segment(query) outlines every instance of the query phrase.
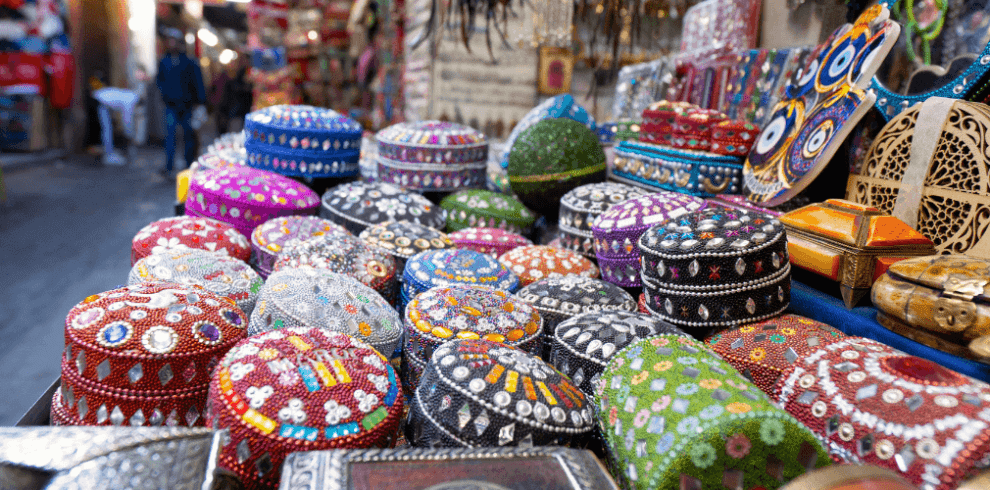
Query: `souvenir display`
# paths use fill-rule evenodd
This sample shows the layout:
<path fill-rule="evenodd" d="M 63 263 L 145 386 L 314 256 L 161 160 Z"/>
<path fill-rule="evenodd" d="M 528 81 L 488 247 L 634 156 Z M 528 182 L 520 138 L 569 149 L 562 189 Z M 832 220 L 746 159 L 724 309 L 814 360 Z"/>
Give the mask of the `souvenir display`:
<path fill-rule="evenodd" d="M 446 225 L 445 212 L 420 194 L 406 192 L 396 186 L 384 182 L 368 183 L 355 182 L 340 185 L 329 190 L 322 196 L 322 205 L 320 209 L 320 216 L 338 223 L 355 235 L 360 234 L 366 227 L 390 221 L 409 221 L 442 231 Z"/>
<path fill-rule="evenodd" d="M 854 126 L 872 106 L 876 98 L 875 93 L 868 90 L 870 80 L 896 41 L 900 28 L 898 24 L 888 19 L 889 11 L 881 5 L 875 5 L 864 11 L 852 26 L 846 25 L 836 30 L 804 67 L 799 78 L 787 88 L 787 96 L 774 107 L 744 167 L 744 184 L 750 200 L 764 206 L 776 206 L 789 200 L 807 187 L 823 169 Z"/>
<path fill-rule="evenodd" d="M 549 359 L 550 350 L 553 345 L 554 332 L 558 324 L 580 314 L 591 312 L 615 311 L 632 312 L 636 310 L 636 300 L 621 287 L 596 279 L 574 275 L 542 279 L 528 285 L 517 292 L 516 297 L 531 304 L 543 319 L 543 349 L 541 354 L 544 359 Z"/>
<path fill-rule="evenodd" d="M 983 135 L 990 126 L 990 110 L 985 105 L 932 97 L 920 106 L 903 112 L 888 123 L 874 140 L 861 167 L 850 175 L 846 191 L 846 199 L 877 208 L 903 221 L 935 242 L 937 253 L 962 253 L 981 258 L 990 258 L 990 238 L 986 238 L 980 215 L 984 206 L 990 204 L 990 194 L 987 190 L 987 143 Z"/>
<path fill-rule="evenodd" d="M 786 314 L 778 317 L 736 328 L 722 331 L 705 339 L 706 343 L 724 360 L 729 363 L 764 392 L 771 394 L 773 386 L 781 374 L 796 362 L 818 348 L 823 347 L 846 337 L 842 332 L 828 325 L 796 315 Z"/>
<path fill-rule="evenodd" d="M 908 257 L 924 256 L 934 253 L 934 243 L 896 217 L 886 215 L 876 208 L 839 199 L 830 199 L 823 203 L 809 205 L 778 217 L 787 231 L 790 261 L 794 265 L 839 282 L 842 296 L 847 307 L 852 308 L 869 292 L 873 282 L 893 264 Z"/>
<path fill-rule="evenodd" d="M 618 73 L 612 109 L 612 116 L 617 120 L 639 121 L 645 109 L 656 101 L 662 99 L 665 95 L 672 79 L 675 68 L 673 60 L 664 57 L 645 63 L 623 66 Z"/>
<path fill-rule="evenodd" d="M 595 219 L 606 211 L 612 206 L 633 198 L 639 197 L 648 193 L 640 188 L 619 183 L 606 182 L 583 185 L 570 191 L 562 197 L 560 204 L 559 223 L 561 246 L 590 258 L 595 258 L 592 225 Z"/>
<path fill-rule="evenodd" d="M 848 338 L 820 347 L 799 360 L 782 374 L 774 388 L 774 397 L 780 405 L 818 435 L 836 459 L 856 464 L 870 464 L 897 471 L 915 485 L 940 490 L 951 490 L 988 465 L 985 455 L 990 451 L 990 385 L 957 373 L 925 359 L 907 355 L 878 342 L 856 337 Z"/>
<path fill-rule="evenodd" d="M 678 326 L 696 328 L 729 327 L 758 321 L 778 315 L 786 309 L 790 301 L 790 265 L 788 258 L 786 233 L 780 222 L 769 215 L 714 208 L 668 220 L 652 227 L 639 238 L 638 245 L 642 258 L 642 280 L 651 313 Z"/>
<path fill-rule="evenodd" d="M 378 144 L 378 180 L 401 186 L 407 189 L 423 191 L 451 191 L 467 188 L 478 188 L 484 185 L 487 167 L 489 149 L 485 135 L 476 129 L 451 122 L 428 121 L 398 123 L 380 131 L 376 136 Z"/>
<path fill-rule="evenodd" d="M 472 227 L 478 227 L 499 228 L 515 234 L 524 234 L 529 232 L 537 217 L 534 213 L 515 197 L 486 190 L 465 190 L 447 196 L 441 201 L 440 206 L 447 214 L 447 232 L 453 232 Z"/>
<path fill-rule="evenodd" d="M 636 243 L 642 233 L 651 226 L 669 219 L 679 218 L 705 208 L 706 202 L 700 198 L 667 192 L 662 192 L 631 199 L 610 208 L 593 222 L 592 227 L 596 255 L 603 272 L 603 280 L 625 287 L 637 287 L 642 286 L 640 279 L 640 254 Z"/>
<path fill-rule="evenodd" d="M 443 287 L 461 284 L 472 284 L 488 286 L 511 293 L 515 292 L 520 288 L 519 278 L 498 260 L 484 253 L 466 249 L 449 249 L 424 252 L 410 258 L 403 272 L 400 303 L 400 313 L 407 303 L 419 294 L 436 287 Z"/>
<path fill-rule="evenodd" d="M 500 165 L 503 169 L 507 169 L 509 165 L 509 154 L 517 139 L 528 129 L 540 121 L 547 119 L 564 118 L 576 121 L 584 125 L 590 130 L 595 130 L 596 124 L 594 118 L 579 104 L 575 101 L 573 96 L 569 94 L 553 96 L 532 109 L 514 126 L 505 143 L 500 158 Z"/>
<path fill-rule="evenodd" d="M 902 490 L 919 490 L 898 473 L 881 467 L 869 465 L 831 465 L 803 475 L 785 485 L 781 490 Z"/>
<path fill-rule="evenodd" d="M 404 381 L 410 389 L 415 388 L 427 364 L 441 345 L 456 339 L 480 339 L 507 344 L 537 355 L 541 353 L 542 343 L 543 320 L 532 306 L 507 292 L 489 286 L 471 285 L 454 285 L 443 287 L 436 287 L 414 297 L 409 303 L 404 315 L 405 327 L 402 373 Z"/>
<path fill-rule="evenodd" d="M 313 216 L 290 216 L 270 220 L 256 227 L 251 235 L 251 245 L 253 252 L 253 263 L 261 276 L 266 278 L 272 271 L 279 254 L 285 246 L 304 241 L 310 238 L 331 235 L 339 233 L 350 234 L 345 228 L 331 221 Z"/>
<path fill-rule="evenodd" d="M 255 227 L 271 219 L 282 216 L 315 214 L 320 198 L 303 184 L 273 173 L 246 167 L 231 167 L 197 173 L 192 179 L 185 207 L 186 215 L 211 218 L 224 222 L 234 227 L 245 236 L 250 236 Z"/>
<path fill-rule="evenodd" d="M 235 228 L 225 223 L 207 218 L 198 218 L 186 216 L 179 216 L 155 221 L 142 228 L 132 239 L 131 254 L 131 265 L 136 264 L 139 260 L 152 254 L 175 250 L 200 249 L 235 258 L 245 262 L 251 259 L 250 247 L 245 236 Z"/>
<path fill-rule="evenodd" d="M 582 124 L 570 119 L 544 119 L 522 132 L 509 151 L 509 161 L 507 169 L 512 190 L 525 205 L 545 215 L 552 215 L 557 212 L 560 200 L 568 191 L 584 184 L 603 181 L 606 173 L 606 159 L 600 143 L 594 133 Z"/>
<path fill-rule="evenodd" d="M 877 319 L 884 327 L 921 343 L 957 356 L 990 363 L 990 295 L 985 291 L 990 275 L 990 260 L 953 255 L 910 258 L 891 265 L 872 287 L 872 302 L 881 311 Z"/>
<path fill-rule="evenodd" d="M 229 439 L 220 451 L 219 466 L 237 475 L 247 489 L 273 488 L 279 483 L 281 467 L 286 456 L 292 452 L 338 448 L 359 449 L 390 446 L 394 440 L 403 411 L 403 398 L 400 383 L 393 368 L 380 353 L 364 342 L 345 334 L 314 328 L 289 328 L 250 337 L 236 345 L 220 362 L 210 382 L 210 426 L 230 430 Z"/>
<path fill-rule="evenodd" d="M 53 409 L 58 405 L 75 425 L 154 426 L 201 426 L 207 398 L 207 390 L 211 371 L 223 354 L 244 337 L 248 321 L 247 316 L 229 300 L 204 290 L 174 283 L 141 283 L 90 296 L 70 310 L 65 323 L 66 346 L 62 356 L 60 393 L 53 401 Z"/>
<path fill-rule="evenodd" d="M 644 111 L 640 135 L 640 142 L 665 146 L 681 150 L 692 150 L 710 152 L 714 154 L 741 157 L 746 156 L 760 132 L 757 126 L 742 120 L 734 120 L 719 111 L 704 109 L 682 102 L 660 101 Z"/>
<path fill-rule="evenodd" d="M 245 146 L 250 166 L 284 175 L 313 178 L 335 178 L 357 176 L 362 133 L 361 124 L 330 109 L 299 105 L 275 105 L 247 114 L 244 122 Z"/>
<path fill-rule="evenodd" d="M 591 311 L 576 315 L 557 325 L 550 341 L 552 348 L 548 358 L 549 362 L 562 372 L 570 377 L 571 381 L 589 397 L 594 398 L 594 389 L 599 383 L 603 371 L 614 354 L 628 345 L 641 339 L 663 334 L 688 335 L 673 325 L 646 314 L 623 311 Z"/>
<path fill-rule="evenodd" d="M 681 35 L 680 58 L 699 58 L 707 53 L 723 51 L 739 51 L 755 47 L 759 29 L 760 12 L 762 4 L 759 0 L 704 0 L 685 11 Z"/>
<path fill-rule="evenodd" d="M 282 490 L 336 490 L 346 488 L 357 490 L 372 490 L 385 487 L 395 490 L 410 490 L 454 488 L 470 489 L 525 490 L 544 488 L 559 490 L 619 490 L 599 460 L 589 451 L 558 447 L 487 447 L 475 449 L 416 448 L 406 447 L 396 449 L 359 451 L 355 450 L 314 451 L 290 454 L 287 458 L 282 470 Z"/>
<path fill-rule="evenodd" d="M 494 447 L 517 446 L 524 448 L 553 445 L 582 447 L 587 441 L 594 429 L 594 412 L 585 395 L 562 374 L 533 354 L 504 344 L 485 340 L 459 339 L 446 343 L 435 350 L 416 389 L 407 424 L 407 438 L 414 447 Z"/>
<path fill-rule="evenodd" d="M 399 345 L 403 330 L 401 318 L 382 296 L 352 277 L 342 274 L 308 267 L 297 269 L 286 269 L 272 274 L 262 287 L 257 306 L 251 315 L 248 331 L 249 335 L 292 327 L 315 327 L 330 331 L 341 332 L 367 343 L 386 356 L 391 356 Z"/>
<path fill-rule="evenodd" d="M 273 268 L 273 273 L 283 269 L 310 267 L 327 270 L 351 276 L 372 289 L 394 305 L 397 298 L 397 275 L 395 261 L 392 256 L 351 235 L 338 234 L 319 236 L 285 246 L 280 253 Z"/>
<path fill-rule="evenodd" d="M 608 126 L 611 143 L 614 143 L 626 141 L 634 141 L 640 139 L 641 123 L 634 120 L 622 120 L 611 123 Z"/>
<path fill-rule="evenodd" d="M 781 85 L 786 85 L 793 74 L 793 68 L 805 48 L 767 49 L 763 48 L 737 52 L 737 65 L 726 87 L 724 111 L 729 117 L 746 120 L 758 127 L 762 125 L 767 108 L 772 108 L 778 101 L 775 96 Z"/>
<path fill-rule="evenodd" d="M 619 144 L 615 151 L 616 156 L 610 174 L 612 179 L 643 187 L 655 191 L 663 190 L 704 197 L 725 194 L 734 194 L 742 191 L 742 161 L 739 157 L 720 155 L 710 152 L 680 149 L 646 143 L 627 141 Z"/>
<path fill-rule="evenodd" d="M 518 276 L 520 283 L 523 287 L 545 278 L 557 278 L 570 275 L 575 275 L 595 279 L 599 278 L 599 268 L 588 259 L 573 251 L 549 246 L 533 245 L 514 249 L 501 256 L 499 260 L 507 269 Z"/>
<path fill-rule="evenodd" d="M 682 335 L 663 334 L 636 341 L 614 354 L 602 374 L 597 388 L 598 420 L 612 463 L 613 475 L 625 482 L 624 487 L 640 489 L 779 488 L 786 482 L 806 472 L 831 463 L 828 453 L 810 430 L 778 407 L 762 392 L 742 377 L 734 368 L 711 353 L 703 343 Z"/>
<path fill-rule="evenodd" d="M 447 235 L 457 248 L 466 249 L 488 254 L 496 258 L 517 247 L 533 245 L 532 241 L 516 233 L 497 228 L 475 227 L 463 228 Z"/>
<path fill-rule="evenodd" d="M 128 285 L 134 285 L 147 282 L 168 282 L 200 288 L 233 301 L 245 313 L 253 310 L 257 295 L 264 281 L 250 266 L 241 260 L 196 249 L 174 249 L 143 258 L 136 263 L 128 275 Z"/>
<path fill-rule="evenodd" d="M 439 250 L 455 248 L 455 244 L 445 233 L 423 225 L 406 221 L 384 223 L 373 226 L 364 230 L 359 237 L 367 243 L 393 256 L 396 263 L 397 276 L 401 276 L 407 260 L 414 255 L 428 250 Z"/>

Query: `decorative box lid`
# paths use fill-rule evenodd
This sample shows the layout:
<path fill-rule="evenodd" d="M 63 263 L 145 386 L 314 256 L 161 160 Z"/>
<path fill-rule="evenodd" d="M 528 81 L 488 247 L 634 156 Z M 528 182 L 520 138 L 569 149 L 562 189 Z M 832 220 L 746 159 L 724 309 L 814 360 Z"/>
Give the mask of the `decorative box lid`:
<path fill-rule="evenodd" d="M 395 256 L 406 259 L 423 251 L 455 248 L 454 244 L 446 234 L 437 230 L 420 224 L 407 221 L 400 221 L 375 225 L 366 229 L 360 234 L 360 238 L 369 244 Z"/>
<path fill-rule="evenodd" d="M 253 311 L 249 325 L 249 335 L 290 327 L 316 327 L 348 334 L 373 346 L 386 356 L 390 356 L 398 345 L 403 331 L 402 322 L 398 314 L 381 295 L 351 276 L 308 267 L 297 269 L 285 269 L 271 275 L 261 290 L 257 307 Z"/>
<path fill-rule="evenodd" d="M 499 261 L 484 253 L 463 249 L 451 249 L 424 252 L 410 258 L 403 273 L 403 281 L 424 291 L 434 287 L 461 284 L 474 284 L 488 286 L 510 292 L 516 291 L 519 287 L 519 279 Z"/>
<path fill-rule="evenodd" d="M 719 153 L 724 153 L 738 155 L 746 155 L 759 136 L 761 131 L 759 127 L 749 122 L 741 120 L 730 120 L 718 122 L 712 127 L 712 146 L 711 151 Z"/>
<path fill-rule="evenodd" d="M 571 190 L 562 197 L 560 209 L 560 227 L 590 237 L 592 223 L 597 217 L 605 212 L 611 207 L 632 198 L 640 197 L 648 193 L 644 189 L 621 183 L 605 182 L 584 185 Z"/>
<path fill-rule="evenodd" d="M 599 278 L 599 269 L 594 263 L 574 251 L 546 246 L 534 245 L 513 249 L 500 257 L 499 261 L 519 277 L 521 285 L 525 286 L 541 279 L 559 277 L 573 274 L 591 278 Z"/>
<path fill-rule="evenodd" d="M 196 170 L 213 170 L 237 166 L 247 166 L 247 151 L 242 147 L 239 148 L 222 148 L 211 152 L 209 151 L 198 158 L 190 167 Z"/>
<path fill-rule="evenodd" d="M 348 275 L 377 291 L 383 291 L 396 277 L 396 265 L 393 257 L 350 235 L 337 234 L 320 236 L 285 246 L 275 262 L 273 272 L 289 268 L 314 267 Z"/>
<path fill-rule="evenodd" d="M 314 216 L 291 216 L 272 219 L 255 228 L 251 236 L 252 247 L 256 253 L 262 253 L 277 256 L 284 246 L 311 238 L 336 233 L 351 234 L 345 228 L 331 221 Z"/>
<path fill-rule="evenodd" d="M 629 293 L 619 286 L 596 279 L 575 275 L 569 275 L 542 279 L 526 286 L 516 293 L 517 297 L 531 304 L 543 315 L 553 314 L 568 317 L 588 312 L 605 311 L 636 311 L 636 301 Z M 549 337 L 554 332 L 546 332 Z"/>
<path fill-rule="evenodd" d="M 543 119 L 522 132 L 512 145 L 508 155 L 508 169 L 510 182 L 514 184 L 518 181 L 531 183 L 542 181 L 551 182 L 562 177 L 570 177 L 581 176 L 605 170 L 606 160 L 602 147 L 594 133 L 582 124 L 569 118 Z"/>
<path fill-rule="evenodd" d="M 323 152 L 347 150 L 359 151 L 362 128 L 357 122 L 330 109 L 301 105 L 274 105 L 248 114 L 245 119 L 245 147 L 261 145 L 277 146 L 295 150 L 307 150 L 313 152 Z"/>
<path fill-rule="evenodd" d="M 75 367 L 80 377 L 97 385 L 132 390 L 168 390 L 206 385 L 216 359 L 245 336 L 248 318 L 232 301 L 201 289 L 172 283 L 141 283 L 89 296 L 70 310 L 65 323 L 65 360 Z"/>
<path fill-rule="evenodd" d="M 548 99 L 528 112 L 512 130 L 504 146 L 504 152 L 501 158 L 501 168 L 508 168 L 509 153 L 518 137 L 526 130 L 538 122 L 550 118 L 566 118 L 574 120 L 594 131 L 596 124 L 594 118 L 569 94 L 563 94 Z"/>
<path fill-rule="evenodd" d="M 235 149 L 244 147 L 245 136 L 243 131 L 225 133 L 217 137 L 207 148 L 207 153 L 214 153 L 220 150 L 227 149 Z"/>
<path fill-rule="evenodd" d="M 636 241 L 644 230 L 655 224 L 681 217 L 705 208 L 708 203 L 700 198 L 672 192 L 660 192 L 631 199 L 611 207 L 593 222 L 592 229 L 595 239 L 596 254 L 602 257 L 617 256 L 637 256 Z"/>
<path fill-rule="evenodd" d="M 453 232 L 447 235 L 459 248 L 468 249 L 492 255 L 496 257 L 517 247 L 532 245 L 532 241 L 519 234 L 496 228 L 470 227 Z"/>
<path fill-rule="evenodd" d="M 163 219 L 150 223 L 141 229 L 132 240 L 132 266 L 141 258 L 154 253 L 184 249 L 200 249 L 236 258 L 243 261 L 249 261 L 251 256 L 250 246 L 245 236 L 232 226 L 212 219 L 184 216 Z"/>
<path fill-rule="evenodd" d="M 897 218 L 885 214 L 877 208 L 839 199 L 830 199 L 823 203 L 812 204 L 785 214 L 778 219 L 793 233 L 799 232 L 820 237 L 859 249 L 917 245 L 930 247 L 934 251 L 934 245 L 932 241 Z"/>
<path fill-rule="evenodd" d="M 242 260 L 195 249 L 182 250 L 176 249 L 142 258 L 131 270 L 128 277 L 128 284 L 132 285 L 144 282 L 171 282 L 203 289 L 234 301 L 241 310 L 246 313 L 253 310 L 257 294 L 264 282 L 261 277 Z"/>
<path fill-rule="evenodd" d="M 455 339 L 482 339 L 514 346 L 529 343 L 539 338 L 542 332 L 543 321 L 538 312 L 529 304 L 502 290 L 498 290 L 488 286 L 457 285 L 446 287 L 436 287 L 418 295 L 408 303 L 405 313 L 405 325 L 410 334 L 414 333 L 440 343 Z"/>
<path fill-rule="evenodd" d="M 376 139 L 380 145 L 393 145 L 413 150 L 418 148 L 439 149 L 446 149 L 487 148 L 487 139 L 483 133 L 471 127 L 451 122 L 433 121 L 419 121 L 417 122 L 403 122 L 387 127 L 377 133 Z M 439 158 L 417 158 L 425 162 L 443 163 L 449 160 L 442 154 L 438 154 Z M 487 151 L 480 151 L 474 160 L 487 160 Z M 389 158 L 406 161 L 411 157 L 400 154 L 399 158 L 391 157 Z"/>
<path fill-rule="evenodd" d="M 204 211 L 216 205 L 204 203 L 204 193 L 220 196 L 228 209 L 209 209 L 210 214 L 228 214 L 233 218 L 250 219 L 250 209 L 261 208 L 283 210 L 313 210 L 319 203 L 319 196 L 303 184 L 274 173 L 245 167 L 230 167 L 198 173 L 194 176 L 190 189 L 190 200 L 194 201 Z"/>
<path fill-rule="evenodd" d="M 440 204 L 447 212 L 452 226 L 457 222 L 458 229 L 476 226 L 502 227 L 502 223 L 510 224 L 519 229 L 527 228 L 535 222 L 537 216 L 515 197 L 486 190 L 464 190 L 445 197 Z"/>
<path fill-rule="evenodd" d="M 621 310 L 619 311 L 594 311 L 583 313 L 568 319 L 558 325 L 554 334 L 554 343 L 567 351 L 569 357 L 576 357 L 604 367 L 616 352 L 630 344 L 641 339 L 663 334 L 688 335 L 680 329 L 655 317 L 644 314 Z M 560 362 L 557 367 L 566 373 L 571 372 L 570 377 L 576 384 L 581 385 L 587 378 L 578 371 L 572 372 L 566 364 Z M 597 377 L 590 380 L 592 385 L 597 382 Z"/>
<path fill-rule="evenodd" d="M 390 221 L 409 221 L 440 230 L 446 226 L 445 213 L 441 207 L 437 206 L 421 195 L 404 191 L 399 187 L 386 183 L 361 183 L 357 182 L 340 185 L 329 190 L 322 196 L 322 215 L 343 225 L 353 233 L 359 233 L 369 226 Z"/>
<path fill-rule="evenodd" d="M 929 256 L 909 258 L 894 263 L 888 269 L 888 273 L 912 283 L 917 284 L 939 291 L 944 291 L 950 295 L 963 294 L 985 302 L 990 302 L 990 291 L 983 290 L 990 277 L 990 260 L 973 258 L 962 255 Z"/>

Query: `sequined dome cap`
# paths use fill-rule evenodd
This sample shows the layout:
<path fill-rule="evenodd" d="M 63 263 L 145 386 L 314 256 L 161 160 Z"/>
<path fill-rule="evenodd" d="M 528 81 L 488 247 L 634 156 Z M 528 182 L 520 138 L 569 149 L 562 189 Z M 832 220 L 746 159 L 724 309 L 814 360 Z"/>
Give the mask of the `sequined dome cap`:
<path fill-rule="evenodd" d="M 651 226 L 669 219 L 681 217 L 705 208 L 708 203 L 700 198 L 669 192 L 661 192 L 627 200 L 619 204 L 612 206 L 592 223 L 595 251 L 599 264 L 602 269 L 604 280 L 624 287 L 638 287 L 642 285 L 639 272 L 640 253 L 636 246 L 637 239 Z"/>
<path fill-rule="evenodd" d="M 535 222 L 537 217 L 534 213 L 515 197 L 486 190 L 465 190 L 450 195 L 444 198 L 439 205 L 447 212 L 447 230 L 452 232 L 471 227 L 480 227 L 497 228 L 518 234 L 527 233 Z"/>
<path fill-rule="evenodd" d="M 552 118 L 566 118 L 574 120 L 584 125 L 593 132 L 596 128 L 595 118 L 589 114 L 586 109 L 576 102 L 573 96 L 569 94 L 562 94 L 548 99 L 532 109 L 520 120 L 512 130 L 504 145 L 499 162 L 502 169 L 507 168 L 509 163 L 509 153 L 516 140 L 523 132 L 542 120 Z"/>
<path fill-rule="evenodd" d="M 369 344 L 387 357 L 391 356 L 399 345 L 403 329 L 402 321 L 397 312 L 378 293 L 350 276 L 313 268 L 280 270 L 269 277 L 261 291 L 258 303 L 252 313 L 248 331 L 250 335 L 291 327 L 315 327 L 348 334 Z"/>
<path fill-rule="evenodd" d="M 225 352 L 245 336 L 247 318 L 233 301 L 194 287 L 171 283 L 141 283 L 90 296 L 70 310 L 65 325 L 66 344 L 61 367 L 61 410 L 68 414 L 76 425 L 202 426 L 210 372 Z"/>
<path fill-rule="evenodd" d="M 459 230 L 448 235 L 458 248 L 466 249 L 488 254 L 496 258 L 516 247 L 532 245 L 532 241 L 519 234 L 496 228 L 476 227 L 472 227 Z"/>
<path fill-rule="evenodd" d="M 584 185 L 576 188 L 565 194 L 561 200 L 560 205 L 559 224 L 561 243 L 563 247 L 577 252 L 589 258 L 596 258 L 595 252 L 592 228 L 593 221 L 612 206 L 633 198 L 644 196 L 648 192 L 640 188 L 624 184 L 611 182 L 603 182 Z"/>
<path fill-rule="evenodd" d="M 466 188 L 482 187 L 485 182 L 488 158 L 488 143 L 483 133 L 470 127 L 450 122 L 432 121 L 398 123 L 382 130 L 376 136 L 379 150 L 378 159 L 378 179 L 409 189 L 425 191 L 449 191 Z"/>
<path fill-rule="evenodd" d="M 357 175 L 362 129 L 358 123 L 330 109 L 299 105 L 275 105 L 250 113 L 245 118 L 245 146 L 250 166 L 284 175 L 315 178 L 339 178 Z"/>
<path fill-rule="evenodd" d="M 503 344 L 481 340 L 456 340 L 439 347 L 431 360 L 415 393 L 413 406 L 410 412 L 407 437 L 415 447 L 484 447 L 562 445 L 583 446 L 594 429 L 593 412 L 584 395 L 567 378 L 535 355 Z"/>
<path fill-rule="evenodd" d="M 278 484 L 283 461 L 291 452 L 336 449 L 361 449 L 375 447 L 388 447 L 394 443 L 403 409 L 401 385 L 394 370 L 384 357 L 368 344 L 345 334 L 314 328 L 289 328 L 253 336 L 235 346 L 220 362 L 210 384 L 210 400 L 209 425 L 219 429 L 230 429 L 230 439 L 220 450 L 219 467 L 235 473 L 247 489 L 275 488 Z"/>
<path fill-rule="evenodd" d="M 461 284 L 487 286 L 512 293 L 519 289 L 519 279 L 501 263 L 487 255 L 470 250 L 458 249 L 422 252 L 409 260 L 403 273 L 401 305 L 404 305 L 419 294 L 435 287 L 449 286 Z"/>
<path fill-rule="evenodd" d="M 401 275 L 407 260 L 414 255 L 425 251 L 451 249 L 456 246 L 446 234 L 438 230 L 419 224 L 406 221 L 399 221 L 376 225 L 366 229 L 361 233 L 360 238 L 370 245 L 379 249 L 393 256 L 397 265 L 397 275 Z"/>
<path fill-rule="evenodd" d="M 290 216 L 269 220 L 254 229 L 251 235 L 251 244 L 253 252 L 253 261 L 262 277 L 266 277 L 271 273 L 279 254 L 285 246 L 290 245 L 315 237 L 331 235 L 338 233 L 351 234 L 346 229 L 331 221 L 313 216 Z"/>
<path fill-rule="evenodd" d="M 263 283 L 262 278 L 244 262 L 234 258 L 200 250 L 183 250 L 179 249 L 151 255 L 138 261 L 128 274 L 128 284 L 132 285 L 147 282 L 171 282 L 194 287 L 200 287 L 205 290 L 234 301 L 243 312 L 253 311 L 257 294 Z"/>
<path fill-rule="evenodd" d="M 599 270 L 590 260 L 573 251 L 549 246 L 535 245 L 524 247 L 519 247 L 512 250 L 500 257 L 499 261 L 511 271 L 519 276 L 521 285 L 525 286 L 545 278 L 555 278 L 570 275 L 577 275 L 590 278 L 599 278 Z"/>
<path fill-rule="evenodd" d="M 419 194 L 407 192 L 394 185 L 380 182 L 372 183 L 362 183 L 356 182 L 340 185 L 329 190 L 322 196 L 321 217 L 331 220 L 343 226 L 355 235 L 360 234 L 366 227 L 390 221 L 408 221 L 424 225 L 442 231 L 446 225 L 446 218 L 443 209 Z"/>
<path fill-rule="evenodd" d="M 141 258 L 157 253 L 182 249 L 199 249 L 233 257 L 246 262 L 251 258 L 250 246 L 245 236 L 231 225 L 212 219 L 183 216 L 162 219 L 151 223 L 142 228 L 132 239 L 131 256 L 131 265 L 136 264 Z"/>

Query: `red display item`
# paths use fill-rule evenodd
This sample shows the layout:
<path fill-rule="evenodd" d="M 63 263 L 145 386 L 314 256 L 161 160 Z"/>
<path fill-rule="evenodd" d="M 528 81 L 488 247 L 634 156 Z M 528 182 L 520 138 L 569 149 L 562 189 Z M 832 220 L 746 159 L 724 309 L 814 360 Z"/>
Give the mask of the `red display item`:
<path fill-rule="evenodd" d="M 572 274 L 598 279 L 600 274 L 598 267 L 588 259 L 575 252 L 570 250 L 541 245 L 534 245 L 516 248 L 499 257 L 499 261 L 519 277 L 521 288 L 539 280 L 546 278 L 560 277 Z"/>
<path fill-rule="evenodd" d="M 448 234 L 448 238 L 459 248 L 485 253 L 497 258 L 511 250 L 519 247 L 533 245 L 532 241 L 519 234 L 496 228 L 489 228 L 473 227 L 464 229 Z"/>
<path fill-rule="evenodd" d="M 717 123 L 728 120 L 727 116 L 717 111 L 708 109 L 692 108 L 685 113 L 676 116 L 672 135 L 673 139 L 672 146 L 676 148 L 703 151 L 707 151 L 711 148 L 712 130 Z"/>
<path fill-rule="evenodd" d="M 769 393 L 783 371 L 815 349 L 843 339 L 847 336 L 831 326 L 796 315 L 786 314 L 779 317 L 724 331 L 709 337 L 704 341 L 723 359 L 728 362 L 763 391 Z"/>
<path fill-rule="evenodd" d="M 691 104 L 684 102 L 659 101 L 650 105 L 642 114 L 642 122 L 640 126 L 640 140 L 642 141 L 672 146 L 676 117 L 684 114 L 690 109 L 696 107 Z"/>
<path fill-rule="evenodd" d="M 23 52 L 6 52 L 0 54 L 0 89 L 5 89 L 11 91 L 15 89 L 22 93 L 31 93 L 45 96 L 47 87 L 44 81 L 44 60 L 43 55 Z"/>
<path fill-rule="evenodd" d="M 752 146 L 756 141 L 761 132 L 760 128 L 748 122 L 739 120 L 727 120 L 716 123 L 711 131 L 711 146 L 709 150 L 714 153 L 733 156 L 747 156 Z"/>
<path fill-rule="evenodd" d="M 53 108 L 58 109 L 65 109 L 70 108 L 73 94 L 76 66 L 75 68 L 74 58 L 71 53 L 65 52 L 53 52 L 47 56 L 47 66 L 51 73 L 49 80 L 49 99 Z"/>
<path fill-rule="evenodd" d="M 186 248 L 200 249 L 229 256 L 248 262 L 251 258 L 251 248 L 247 238 L 232 226 L 212 219 L 187 216 L 178 216 L 153 222 L 141 229 L 132 239 L 131 266 L 135 265 L 140 259 L 155 253 Z"/>
<path fill-rule="evenodd" d="M 647 305 L 647 301 L 645 293 L 640 293 L 638 300 L 638 312 L 645 314 L 650 314 L 650 312 Z"/>
<path fill-rule="evenodd" d="M 50 411 L 50 425 L 55 426 L 62 426 L 81 425 L 78 420 L 69 415 L 62 401 L 61 390 L 56 390 L 52 399 Z"/>
<path fill-rule="evenodd" d="M 782 374 L 773 390 L 779 404 L 818 435 L 837 461 L 876 465 L 897 471 L 912 483 L 926 489 L 951 490 L 986 468 L 986 456 L 990 451 L 990 386 L 926 360 L 905 354 L 880 343 L 857 337 L 849 337 L 810 352 Z"/>
<path fill-rule="evenodd" d="M 248 489 L 278 487 L 282 462 L 291 452 L 336 449 L 355 449 L 390 446 L 394 442 L 403 410 L 401 384 L 389 362 L 368 344 L 345 334 L 314 328 L 291 328 L 251 336 L 237 345 L 221 361 L 210 384 L 209 424 L 216 428 L 230 428 L 230 440 L 221 450 L 219 466 L 236 474 Z"/>

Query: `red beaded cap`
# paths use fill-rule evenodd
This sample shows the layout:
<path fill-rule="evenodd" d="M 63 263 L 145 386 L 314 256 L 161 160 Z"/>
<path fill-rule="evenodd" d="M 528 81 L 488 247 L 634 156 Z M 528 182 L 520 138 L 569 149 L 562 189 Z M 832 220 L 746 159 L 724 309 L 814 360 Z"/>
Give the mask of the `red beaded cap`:
<path fill-rule="evenodd" d="M 575 252 L 570 250 L 541 245 L 533 245 L 513 249 L 500 257 L 499 261 L 519 277 L 521 287 L 545 278 L 558 277 L 573 274 L 598 279 L 600 274 L 598 267 L 588 259 Z"/>
<path fill-rule="evenodd" d="M 251 247 L 246 237 L 235 228 L 225 223 L 207 218 L 180 216 L 155 221 L 144 227 L 132 239 L 131 263 L 132 267 L 140 259 L 155 253 L 182 248 L 200 249 L 234 257 L 246 262 L 251 259 Z"/>

